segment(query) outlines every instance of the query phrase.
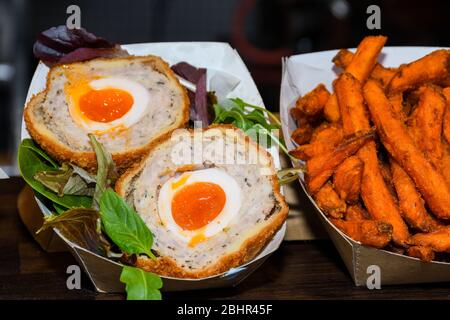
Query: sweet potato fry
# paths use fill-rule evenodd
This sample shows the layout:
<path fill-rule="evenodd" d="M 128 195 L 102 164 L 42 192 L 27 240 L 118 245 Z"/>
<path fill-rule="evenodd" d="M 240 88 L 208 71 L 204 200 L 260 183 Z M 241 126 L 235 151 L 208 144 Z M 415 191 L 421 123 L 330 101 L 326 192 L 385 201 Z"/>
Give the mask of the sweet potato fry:
<path fill-rule="evenodd" d="M 306 144 L 300 146 L 290 152 L 290 154 L 297 158 L 305 161 L 310 159 L 314 157 L 320 156 L 320 155 L 328 152 L 334 148 L 338 143 L 342 141 L 342 137 L 337 137 L 329 140 L 330 144 L 327 143 L 327 141 L 318 141 L 314 143 Z"/>
<path fill-rule="evenodd" d="M 430 232 L 436 230 L 441 227 L 441 224 L 428 213 L 425 208 L 423 199 L 417 190 L 412 180 L 399 164 L 395 160 L 391 159 L 391 169 L 396 192 L 398 197 L 400 210 L 404 219 L 410 227 L 423 232 Z"/>
<path fill-rule="evenodd" d="M 290 113 L 293 119 L 296 121 L 297 127 L 300 127 L 311 122 L 308 118 L 303 112 L 303 111 L 298 108 L 294 107 L 290 109 Z"/>
<path fill-rule="evenodd" d="M 444 141 L 443 152 L 443 156 L 441 160 L 441 171 L 446 181 L 448 186 L 450 187 L 450 133 L 450 87 L 443 88 L 443 93 L 446 99 L 446 109 L 444 114 L 443 125 L 443 131 L 442 129 Z"/>
<path fill-rule="evenodd" d="M 370 76 L 371 78 L 380 82 L 383 87 L 387 85 L 395 74 L 397 70 L 394 68 L 387 68 L 383 67 L 380 63 L 376 63 L 375 67 L 374 67 Z M 333 59 L 333 63 L 337 66 L 345 70 L 352 60 L 355 55 L 347 49 L 341 49 Z"/>
<path fill-rule="evenodd" d="M 345 220 L 350 221 L 355 221 L 370 220 L 370 216 L 367 211 L 360 206 L 361 205 L 350 205 L 352 206 L 348 206 L 345 216 Z"/>
<path fill-rule="evenodd" d="M 312 125 L 306 124 L 294 130 L 291 135 L 292 140 L 298 144 L 301 145 L 308 143 L 310 141 L 313 131 Z"/>
<path fill-rule="evenodd" d="M 337 135 L 342 137 L 343 133 L 342 132 L 342 128 L 340 124 L 324 122 L 314 129 L 313 134 L 311 138 L 310 143 L 312 143 L 320 141 L 324 141 L 328 142 L 333 136 Z"/>
<path fill-rule="evenodd" d="M 347 49 L 340 49 L 337 54 L 333 57 L 332 61 L 334 64 L 336 66 L 344 70 L 348 67 L 353 59 L 354 55 L 352 52 Z"/>
<path fill-rule="evenodd" d="M 425 246 L 412 246 L 407 249 L 407 255 L 417 258 L 425 262 L 430 262 L 435 259 L 435 254 L 433 250 L 429 247 Z"/>
<path fill-rule="evenodd" d="M 322 111 L 330 96 L 329 92 L 323 84 L 319 84 L 315 89 L 303 96 L 299 98 L 296 102 L 296 108 L 301 109 L 305 115 L 309 116 L 316 116 Z"/>
<path fill-rule="evenodd" d="M 352 134 L 361 131 L 366 130 L 370 127 L 367 113 L 364 104 L 364 99 L 362 93 L 362 88 L 360 82 L 354 76 L 349 73 L 345 72 L 335 81 L 334 86 L 340 110 L 344 133 L 346 135 Z"/>
<path fill-rule="evenodd" d="M 447 75 L 445 78 L 434 83 L 435 84 L 443 88 L 450 87 L 450 75 Z"/>
<path fill-rule="evenodd" d="M 307 160 L 325 153 L 331 150 L 343 140 L 343 132 L 340 126 L 327 124 L 327 127 L 320 130 L 320 132 L 314 132 L 309 144 L 305 144 L 298 147 L 290 152 L 290 154 L 299 159 L 303 160 Z"/>
<path fill-rule="evenodd" d="M 436 168 L 439 168 L 443 152 L 443 145 L 441 139 L 442 126 L 446 103 L 445 99 L 440 88 L 432 85 L 424 85 L 418 91 L 419 97 L 419 101 L 411 116 L 408 121 L 408 125 L 412 130 L 412 134 L 415 139 L 416 144 L 420 149 Z"/>
<path fill-rule="evenodd" d="M 450 144 L 450 87 L 448 87 L 443 89 L 443 92 L 446 99 L 446 109 L 443 122 L 443 135 L 446 141 Z"/>
<path fill-rule="evenodd" d="M 393 158 L 398 162 L 413 180 L 431 210 L 438 218 L 445 219 L 450 219 L 450 189 L 447 185 L 443 177 L 431 164 L 420 151 L 414 143 L 405 126 L 401 121 L 399 117 L 394 111 L 382 89 L 377 82 L 369 80 L 364 87 L 363 92 L 370 112 L 378 133 L 385 147 Z"/>
<path fill-rule="evenodd" d="M 299 145 L 305 144 L 309 142 L 312 136 L 313 131 L 313 127 L 311 123 L 311 119 L 310 119 L 298 108 L 295 107 L 290 110 L 291 117 L 296 121 L 297 125 L 297 129 L 291 134 L 291 138 Z"/>
<path fill-rule="evenodd" d="M 342 162 L 337 168 L 333 176 L 333 183 L 337 193 L 341 199 L 349 203 L 353 203 L 358 200 L 360 192 L 362 175 L 363 169 L 363 162 L 356 156 L 351 156 Z"/>
<path fill-rule="evenodd" d="M 411 245 L 420 246 L 430 247 L 433 251 L 438 252 L 450 252 L 450 226 L 446 226 L 436 231 L 429 233 L 418 233 L 411 237 L 409 241 Z"/>
<path fill-rule="evenodd" d="M 447 77 L 450 71 L 450 50 L 437 50 L 411 63 L 400 66 L 397 72 L 390 82 L 387 87 L 387 91 L 390 96 L 396 93 L 415 88 L 427 82 L 436 82 L 442 80 Z"/>
<path fill-rule="evenodd" d="M 406 242 L 409 237 L 409 232 L 407 227 L 401 216 L 400 211 L 393 196 L 388 187 L 383 177 L 378 160 L 375 142 L 371 141 L 358 151 L 358 155 L 364 164 L 361 186 L 361 197 L 369 213 L 374 220 L 389 222 L 393 228 L 393 239 L 395 243 L 404 247 Z"/>
<path fill-rule="evenodd" d="M 389 162 L 379 161 L 379 165 L 381 174 L 386 185 L 391 194 L 394 196 L 395 199 L 396 195 L 396 194 L 392 176 Z"/>
<path fill-rule="evenodd" d="M 355 153 L 366 143 L 373 138 L 373 134 L 370 130 L 369 132 L 363 133 L 349 137 L 342 142 L 331 151 L 313 158 L 306 162 L 307 177 L 306 182 L 309 190 L 311 194 L 315 194 L 334 172 L 337 166 L 343 162 L 347 158 L 351 156 Z"/>
<path fill-rule="evenodd" d="M 361 186 L 361 196 L 366 207 L 373 219 L 388 222 L 393 226 L 393 241 L 400 245 L 404 246 L 409 236 L 408 228 L 402 219 L 399 210 L 391 192 L 385 182 L 383 178 L 378 160 L 375 142 L 371 141 L 364 146 L 358 151 L 358 155 L 364 164 Z M 345 134 L 350 134 L 360 130 L 364 130 L 369 127 L 369 119 L 365 108 L 364 101 L 361 90 L 360 82 L 348 73 L 344 73 L 335 84 L 336 92 L 338 98 L 342 119 Z"/>
<path fill-rule="evenodd" d="M 314 196 L 316 203 L 323 212 L 331 217 L 336 218 L 342 218 L 347 208 L 345 201 L 342 200 L 333 188 L 332 184 L 329 182 L 322 186 L 319 190 Z"/>
<path fill-rule="evenodd" d="M 377 63 L 378 56 L 387 39 L 385 36 L 368 36 L 362 40 L 357 49 L 355 54 L 352 54 L 352 60 L 347 64 L 346 62 L 345 72 L 349 73 L 352 75 L 363 84 L 365 82 Z M 328 100 L 324 108 L 324 114 L 326 119 L 331 122 L 336 122 L 340 120 L 340 108 L 337 99 L 336 94 L 332 94 Z"/>
<path fill-rule="evenodd" d="M 377 63 L 378 56 L 387 40 L 387 38 L 383 36 L 367 36 L 362 40 L 357 49 L 350 63 L 345 70 L 346 72 L 351 74 L 358 80 L 363 84 L 368 78 Z"/>
<path fill-rule="evenodd" d="M 324 116 L 326 120 L 332 123 L 336 123 L 340 120 L 340 116 L 339 107 L 336 95 L 332 94 L 328 100 L 324 107 Z"/>
<path fill-rule="evenodd" d="M 352 220 L 348 221 L 340 219 L 335 219 L 331 218 L 330 220 L 334 225 L 348 236 L 354 240 L 362 243 L 360 244 L 371 246 L 377 248 L 382 248 L 386 246 L 391 240 L 392 236 L 392 227 L 389 223 L 381 222 L 383 221 L 367 220 L 358 221 Z"/>
<path fill-rule="evenodd" d="M 390 82 L 394 76 L 396 74 L 397 70 L 396 68 L 388 68 L 384 67 L 380 64 L 377 64 L 374 68 L 370 76 L 370 78 L 371 78 L 377 81 L 384 87 L 386 87 Z"/>
<path fill-rule="evenodd" d="M 390 97 L 389 96 L 389 101 L 391 104 L 395 112 L 402 118 L 406 117 L 405 116 L 403 108 L 403 94 L 401 93 L 397 93 Z"/>
<path fill-rule="evenodd" d="M 447 183 L 447 184 L 450 188 L 450 146 L 447 144 L 445 144 L 444 147 L 443 156 L 441 160 L 441 171 L 444 178 Z"/>

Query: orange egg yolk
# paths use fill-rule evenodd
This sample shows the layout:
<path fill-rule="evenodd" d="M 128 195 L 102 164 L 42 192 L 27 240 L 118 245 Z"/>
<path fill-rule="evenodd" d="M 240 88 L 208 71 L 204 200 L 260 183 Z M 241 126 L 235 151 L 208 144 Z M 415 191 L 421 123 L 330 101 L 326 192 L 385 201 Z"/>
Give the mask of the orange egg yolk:
<path fill-rule="evenodd" d="M 171 205 L 172 214 L 175 221 L 183 230 L 196 230 L 205 226 L 220 214 L 224 207 L 226 200 L 226 195 L 222 188 L 217 184 L 206 182 L 197 182 L 188 185 L 177 191 L 173 197 Z"/>
<path fill-rule="evenodd" d="M 133 97 L 126 91 L 118 89 L 108 88 L 109 89 L 93 90 L 89 91 L 80 97 L 79 104 L 80 111 L 84 116 L 93 121 L 106 123 L 120 118 L 130 110 L 133 104 Z"/>

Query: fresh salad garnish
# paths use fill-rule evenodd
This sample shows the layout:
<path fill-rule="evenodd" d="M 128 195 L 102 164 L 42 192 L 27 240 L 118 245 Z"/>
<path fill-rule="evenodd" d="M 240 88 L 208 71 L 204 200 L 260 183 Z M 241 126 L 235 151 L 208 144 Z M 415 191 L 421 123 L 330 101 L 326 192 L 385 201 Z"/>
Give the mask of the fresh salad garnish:
<path fill-rule="evenodd" d="M 90 251 L 111 258 L 120 258 L 122 262 L 130 262 L 129 256 L 136 255 L 145 255 L 151 258 L 156 258 L 151 250 L 153 243 L 153 235 L 141 218 L 111 187 L 117 178 L 117 171 L 111 156 L 106 150 L 103 145 L 96 140 L 94 136 L 90 135 L 90 139 L 96 154 L 98 166 L 97 173 L 95 177 L 84 170 L 70 164 L 59 165 L 30 139 L 23 140 L 19 148 L 19 168 L 26 182 L 43 198 L 52 202 L 56 212 L 46 217 L 43 226 L 38 232 L 55 226 L 63 236 L 73 243 Z M 126 284 L 127 299 L 162 299 L 159 290 L 162 286 L 162 282 L 159 276 L 131 266 L 124 266 L 122 272 L 120 280 Z"/>

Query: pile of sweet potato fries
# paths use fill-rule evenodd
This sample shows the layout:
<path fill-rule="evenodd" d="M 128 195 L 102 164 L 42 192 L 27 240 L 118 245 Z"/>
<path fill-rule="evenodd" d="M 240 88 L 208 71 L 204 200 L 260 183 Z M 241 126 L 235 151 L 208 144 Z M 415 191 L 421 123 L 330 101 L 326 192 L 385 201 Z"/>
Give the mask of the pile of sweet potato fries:
<path fill-rule="evenodd" d="M 295 157 L 306 162 L 306 186 L 318 205 L 334 225 L 353 239 L 367 245 L 399 252 L 428 261 L 449 257 L 444 254 L 450 251 L 450 50 L 437 50 L 413 62 L 394 68 L 386 68 L 376 61 L 387 39 L 383 36 L 371 36 L 363 39 L 355 53 L 345 49 L 340 50 L 332 62 L 343 71 L 333 83 L 333 92 L 329 92 L 323 84 L 319 84 L 314 90 L 298 99 L 295 107 L 290 110 L 298 128 L 291 134 L 298 147 L 290 152 Z"/>

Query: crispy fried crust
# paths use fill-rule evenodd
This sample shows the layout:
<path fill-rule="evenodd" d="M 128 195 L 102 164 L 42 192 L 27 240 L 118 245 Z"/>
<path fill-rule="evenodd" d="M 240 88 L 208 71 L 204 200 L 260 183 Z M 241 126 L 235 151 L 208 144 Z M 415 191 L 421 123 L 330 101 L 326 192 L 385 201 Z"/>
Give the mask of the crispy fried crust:
<path fill-rule="evenodd" d="M 255 235 L 244 242 L 241 246 L 239 250 L 221 258 L 216 263 L 209 267 L 195 272 L 187 271 L 179 266 L 174 260 L 168 257 L 159 257 L 155 260 L 144 257 L 139 257 L 136 262 L 136 266 L 141 268 L 149 272 L 153 272 L 163 276 L 167 276 L 181 278 L 203 278 L 216 275 L 224 272 L 234 267 L 240 266 L 256 257 L 271 240 L 278 230 L 281 228 L 287 217 L 289 208 L 280 192 L 277 176 L 273 174 L 272 179 L 271 178 L 275 197 L 280 208 L 278 213 L 272 215 L 267 225 Z M 141 159 L 143 160 L 125 172 L 118 180 L 115 188 L 118 194 L 125 198 L 129 191 L 128 187 L 132 181 L 133 177 L 141 171 L 145 165 L 145 159 Z M 258 145 L 241 131 L 230 125 L 216 125 L 209 128 L 230 129 L 236 129 L 246 142 L 257 148 L 261 156 L 266 157 L 272 168 L 273 166 L 272 158 L 269 153 Z M 152 150 L 150 150 L 149 155 L 151 154 Z"/>
<path fill-rule="evenodd" d="M 47 127 L 39 123 L 35 118 L 32 111 L 33 107 L 46 95 L 50 88 L 50 75 L 51 69 L 47 78 L 46 87 L 43 91 L 33 96 L 27 104 L 24 110 L 24 118 L 27 129 L 33 139 L 49 154 L 60 162 L 69 162 L 74 163 L 92 172 L 96 170 L 97 166 L 96 158 L 94 152 L 88 152 L 76 151 L 61 143 Z M 138 161 L 154 146 L 158 144 L 166 138 L 174 130 L 185 126 L 189 119 L 189 100 L 186 89 L 181 85 L 167 63 L 158 57 L 149 55 L 144 57 L 131 56 L 118 59 L 123 60 L 128 60 L 137 59 L 148 60 L 156 70 L 163 72 L 168 78 L 176 84 L 184 95 L 183 99 L 184 109 L 183 116 L 180 120 L 145 145 L 138 148 L 134 148 L 123 152 L 118 152 L 112 153 L 113 159 L 118 167 L 119 171 L 123 171 L 134 163 Z M 117 60 L 117 58 L 99 58 L 98 60 Z"/>

